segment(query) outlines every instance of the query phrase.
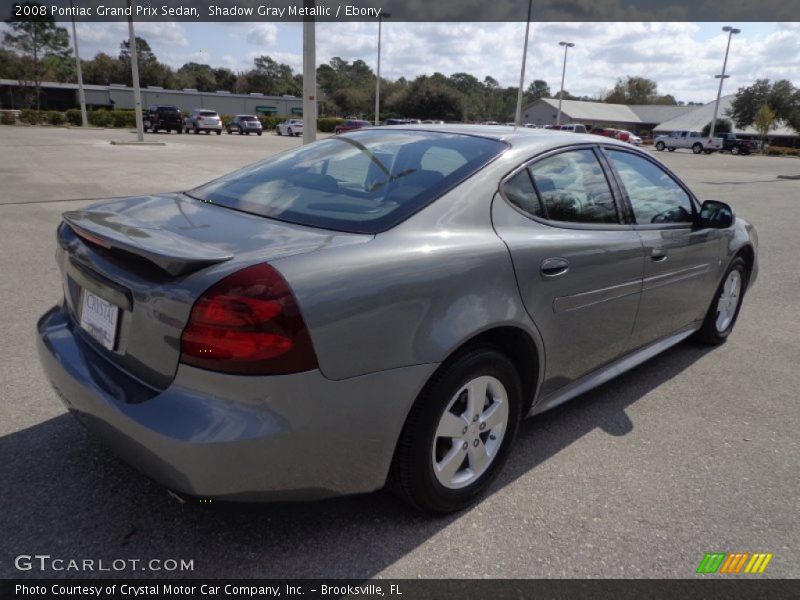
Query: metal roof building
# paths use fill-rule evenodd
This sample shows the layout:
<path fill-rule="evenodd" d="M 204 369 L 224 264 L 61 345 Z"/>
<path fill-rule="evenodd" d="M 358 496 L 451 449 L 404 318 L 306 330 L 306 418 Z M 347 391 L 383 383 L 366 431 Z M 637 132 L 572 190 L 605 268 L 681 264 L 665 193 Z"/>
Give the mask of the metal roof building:
<path fill-rule="evenodd" d="M 701 131 L 713 118 L 715 101 L 696 107 L 692 111 L 661 123 L 654 129 L 654 133 L 664 134 L 673 131 Z M 736 94 L 732 94 L 720 98 L 718 113 L 718 118 L 725 118 Z M 785 126 L 770 131 L 770 137 L 798 137 L 798 133 Z M 732 132 L 739 134 L 753 136 L 758 136 L 757 130 L 752 126 L 742 129 L 733 126 Z"/>
<path fill-rule="evenodd" d="M 176 105 L 181 111 L 190 111 L 195 108 L 205 108 L 218 111 L 221 115 L 250 114 L 262 114 L 278 116 L 295 116 L 302 115 L 302 98 L 291 96 L 269 96 L 261 94 L 235 94 L 223 91 L 211 92 L 200 92 L 196 90 L 172 90 L 152 86 L 141 88 L 143 109 L 156 104 Z M 127 109 L 133 109 L 133 88 L 123 85 L 84 85 L 87 106 L 91 108 L 101 107 Z M 42 109 L 64 110 L 78 107 L 77 84 L 73 83 L 41 82 Z M 0 109 L 17 109 L 22 107 L 21 98 L 20 82 L 16 80 L 0 79 Z"/>
<path fill-rule="evenodd" d="M 562 123 L 575 122 L 593 126 L 614 126 L 638 131 L 651 128 L 660 123 L 691 111 L 695 107 L 687 106 L 653 105 L 629 105 L 569 100 L 563 100 L 562 105 Z M 551 98 L 541 98 L 523 109 L 523 122 L 539 126 L 556 124 L 558 100 Z"/>

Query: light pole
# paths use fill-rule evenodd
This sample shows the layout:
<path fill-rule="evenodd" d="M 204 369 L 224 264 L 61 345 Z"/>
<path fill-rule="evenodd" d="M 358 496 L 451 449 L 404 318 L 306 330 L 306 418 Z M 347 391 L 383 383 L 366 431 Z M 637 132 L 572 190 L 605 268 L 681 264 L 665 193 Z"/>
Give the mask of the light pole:
<path fill-rule="evenodd" d="M 316 68 L 315 33 L 315 18 L 311 16 L 304 16 L 303 21 L 303 138 L 303 144 L 313 143 L 316 139 L 317 125 Z M 313 10 L 315 4 L 315 0 L 304 0 L 304 6 Z"/>
<path fill-rule="evenodd" d="M 378 16 L 378 22 L 379 26 L 378 35 L 377 69 L 375 102 L 375 112 L 374 123 L 377 127 L 379 124 L 380 91 L 380 77 L 381 55 L 381 23 L 383 18 L 390 18 L 392 14 L 381 12 Z"/>
<path fill-rule="evenodd" d="M 83 85 L 82 70 L 79 51 L 74 14 L 74 10 L 72 10 L 72 18 L 71 16 L 74 49 L 75 51 L 76 69 L 79 93 L 79 101 L 81 113 L 82 126 L 87 128 L 88 122 L 86 108 L 85 93 Z M 70 7 L 73 9 L 73 0 L 70 0 Z"/>
<path fill-rule="evenodd" d="M 564 92 L 565 73 L 566 69 L 567 55 L 568 49 L 575 46 L 575 44 L 570 42 L 560 41 L 559 45 L 564 47 L 564 56 L 562 72 L 561 86 L 561 90 L 559 96 L 558 112 L 557 115 L 556 125 L 560 125 L 561 123 L 562 103 Z"/>
<path fill-rule="evenodd" d="M 132 4 L 131 0 L 128 0 L 128 6 L 130 10 L 130 14 L 128 18 L 129 34 L 129 47 L 131 59 L 132 79 L 134 98 L 135 120 L 136 120 L 137 136 L 139 142 L 144 142 L 141 95 L 138 65 L 138 53 L 134 28 L 132 14 L 133 16 Z"/>
<path fill-rule="evenodd" d="M 742 30 L 728 26 L 724 26 L 721 31 L 728 32 L 728 40 L 723 65 L 722 74 L 714 76 L 720 80 L 712 121 L 709 134 L 710 138 L 714 137 L 720 98 L 724 80 L 728 77 L 725 73 L 732 35 L 739 34 Z"/>
<path fill-rule="evenodd" d="M 521 68 L 520 79 L 515 117 L 515 129 L 521 125 L 521 117 L 523 94 L 524 78 L 528 45 L 530 21 L 532 8 L 532 0 L 529 0 L 528 15 L 527 15 L 524 46 Z"/>

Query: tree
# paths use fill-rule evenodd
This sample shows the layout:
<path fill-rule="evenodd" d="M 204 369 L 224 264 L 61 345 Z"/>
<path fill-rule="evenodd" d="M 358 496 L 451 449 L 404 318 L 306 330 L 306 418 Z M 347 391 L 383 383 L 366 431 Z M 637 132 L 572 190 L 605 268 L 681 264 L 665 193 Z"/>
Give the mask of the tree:
<path fill-rule="evenodd" d="M 101 52 L 95 55 L 93 59 L 89 61 L 82 61 L 82 67 L 84 82 L 88 84 L 103 85 L 107 85 L 113 83 L 123 83 L 126 79 L 122 65 L 119 60 L 115 59 L 107 54 Z"/>
<path fill-rule="evenodd" d="M 551 96 L 551 91 L 546 81 L 540 80 L 534 80 L 528 87 L 525 93 L 528 98 L 529 103 L 541 98 L 546 98 Z"/>
<path fill-rule="evenodd" d="M 762 150 L 763 152 L 764 142 L 770 130 L 775 127 L 776 113 L 768 104 L 763 104 L 756 113 L 754 119 L 754 123 L 762 142 Z"/>
<path fill-rule="evenodd" d="M 732 130 L 732 126 L 730 120 L 722 118 L 717 118 L 715 128 L 715 133 L 730 133 Z M 704 137 L 706 137 L 710 134 L 711 122 L 709 122 L 702 128 L 701 135 Z"/>
<path fill-rule="evenodd" d="M 440 74 L 434 74 L 434 76 L 419 76 L 411 84 L 401 103 L 393 108 L 398 110 L 406 116 L 423 119 L 440 119 L 450 121 L 462 119 L 464 111 L 463 103 L 464 95 L 452 85 L 449 79 Z"/>
<path fill-rule="evenodd" d="M 190 62 L 184 64 L 176 73 L 177 82 L 179 87 L 195 89 L 202 92 L 211 92 L 219 89 L 214 71 L 209 65 Z"/>
<path fill-rule="evenodd" d="M 756 114 L 764 105 L 768 105 L 775 113 L 775 120 L 792 123 L 800 109 L 800 90 L 796 89 L 789 80 L 780 80 L 770 84 L 769 79 L 760 79 L 750 86 L 739 88 L 728 112 L 738 128 L 744 128 L 754 123 Z"/>
<path fill-rule="evenodd" d="M 4 33 L 3 41 L 7 48 L 21 54 L 23 58 L 22 68 L 18 74 L 21 86 L 27 81 L 32 82 L 35 88 L 36 110 L 40 109 L 41 103 L 42 60 L 49 56 L 68 58 L 71 54 L 69 35 L 66 28 L 57 26 L 54 19 L 47 10 L 42 11 L 43 5 L 35 2 L 25 2 L 21 6 L 31 8 L 32 13 L 44 12 L 45 16 L 13 17 L 7 21 L 9 30 Z"/>
<path fill-rule="evenodd" d="M 644 77 L 636 76 L 628 76 L 624 79 L 618 79 L 613 89 L 605 95 L 602 102 L 633 105 L 638 104 L 650 104 L 677 105 L 675 98 L 671 95 L 659 95 L 657 89 L 657 83 Z"/>

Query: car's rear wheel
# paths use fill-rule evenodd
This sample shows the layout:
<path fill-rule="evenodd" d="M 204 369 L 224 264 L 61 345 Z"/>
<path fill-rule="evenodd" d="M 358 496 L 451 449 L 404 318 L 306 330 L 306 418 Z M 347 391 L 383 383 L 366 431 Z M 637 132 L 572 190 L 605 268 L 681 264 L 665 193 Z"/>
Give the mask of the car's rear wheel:
<path fill-rule="evenodd" d="M 703 150 L 703 146 L 699 143 L 695 143 L 692 147 L 692 152 L 695 154 L 700 154 Z"/>
<path fill-rule="evenodd" d="M 221 129 L 220 130 L 216 130 L 216 134 L 219 135 L 221 135 L 222 132 Z"/>
<path fill-rule="evenodd" d="M 257 135 L 260 136 L 262 135 L 262 132 L 257 132 Z"/>
<path fill-rule="evenodd" d="M 444 514 L 462 509 L 473 503 L 486 489 L 502 467 L 517 431 L 521 415 L 522 398 L 520 378 L 512 362 L 503 354 L 492 348 L 478 348 L 469 351 L 441 367 L 419 395 L 404 426 L 395 453 L 390 476 L 390 486 L 397 495 L 416 508 L 429 512 Z"/>
<path fill-rule="evenodd" d="M 740 150 L 739 147 L 735 146 L 733 146 L 731 150 L 731 153 L 734 155 L 738 155 L 740 154 Z"/>
<path fill-rule="evenodd" d="M 664 142 L 658 141 L 655 146 L 657 151 L 663 151 L 665 148 L 665 146 Z"/>
<path fill-rule="evenodd" d="M 675 148 L 673 147 L 669 147 L 668 150 L 670 152 L 674 152 L 675 150 Z"/>
<path fill-rule="evenodd" d="M 283 135 L 282 134 L 280 128 L 281 127 L 276 127 L 276 134 L 279 136 Z"/>
<path fill-rule="evenodd" d="M 287 132 L 289 136 L 293 136 L 294 134 L 292 128 L 288 128 Z"/>
<path fill-rule="evenodd" d="M 741 257 L 737 257 L 731 264 L 722 279 L 701 328 L 696 335 L 698 340 L 708 345 L 718 345 L 724 342 L 732 331 L 738 317 L 747 285 L 748 274 L 747 265 Z"/>

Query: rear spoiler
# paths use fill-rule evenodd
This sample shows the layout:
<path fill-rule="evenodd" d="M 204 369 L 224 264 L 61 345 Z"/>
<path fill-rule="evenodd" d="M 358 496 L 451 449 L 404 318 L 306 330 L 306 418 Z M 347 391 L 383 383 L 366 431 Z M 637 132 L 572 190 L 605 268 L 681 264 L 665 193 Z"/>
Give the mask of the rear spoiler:
<path fill-rule="evenodd" d="M 233 259 L 233 254 L 216 246 L 195 241 L 170 231 L 145 226 L 128 219 L 121 223 L 119 213 L 89 210 L 67 211 L 62 216 L 65 223 L 82 239 L 107 249 L 123 251 L 144 258 L 172 276 L 185 275 L 205 267 Z"/>

